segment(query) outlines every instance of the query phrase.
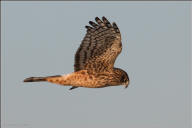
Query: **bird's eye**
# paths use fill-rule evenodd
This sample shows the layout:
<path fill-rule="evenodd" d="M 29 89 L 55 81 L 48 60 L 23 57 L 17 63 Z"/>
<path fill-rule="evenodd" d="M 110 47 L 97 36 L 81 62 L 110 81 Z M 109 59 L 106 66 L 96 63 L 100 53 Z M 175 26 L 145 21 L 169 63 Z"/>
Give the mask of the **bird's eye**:
<path fill-rule="evenodd" d="M 125 82 L 126 80 L 126 79 L 125 75 L 122 75 L 121 80 L 121 82 Z"/>

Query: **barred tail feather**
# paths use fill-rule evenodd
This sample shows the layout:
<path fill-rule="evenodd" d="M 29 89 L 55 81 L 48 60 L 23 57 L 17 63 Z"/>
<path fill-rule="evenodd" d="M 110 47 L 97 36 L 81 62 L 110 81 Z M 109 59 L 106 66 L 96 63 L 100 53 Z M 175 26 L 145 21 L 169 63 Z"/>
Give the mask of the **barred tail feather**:
<path fill-rule="evenodd" d="M 24 79 L 24 82 L 35 82 L 46 81 L 46 77 L 31 77 Z"/>
<path fill-rule="evenodd" d="M 62 76 L 60 75 L 57 75 L 55 76 L 40 77 L 31 77 L 24 79 L 24 82 L 37 82 L 46 81 L 50 78 L 54 78 Z"/>

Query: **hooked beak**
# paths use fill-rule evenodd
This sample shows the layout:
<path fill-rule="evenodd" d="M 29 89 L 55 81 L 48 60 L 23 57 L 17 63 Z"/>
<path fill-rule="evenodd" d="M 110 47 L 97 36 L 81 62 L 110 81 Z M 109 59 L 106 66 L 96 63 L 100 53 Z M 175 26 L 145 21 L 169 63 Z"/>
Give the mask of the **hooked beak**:
<path fill-rule="evenodd" d="M 125 89 L 128 87 L 129 83 L 129 81 L 128 81 L 123 85 L 125 85 Z"/>

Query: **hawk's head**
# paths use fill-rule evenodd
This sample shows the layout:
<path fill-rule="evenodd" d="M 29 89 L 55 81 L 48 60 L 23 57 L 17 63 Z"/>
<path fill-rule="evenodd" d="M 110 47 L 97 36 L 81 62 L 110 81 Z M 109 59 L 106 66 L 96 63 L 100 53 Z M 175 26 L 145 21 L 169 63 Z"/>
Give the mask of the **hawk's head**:
<path fill-rule="evenodd" d="M 126 89 L 127 88 L 129 83 L 129 79 L 128 74 L 124 71 L 122 71 L 120 82 L 121 82 L 123 86 L 124 84 Z"/>
<path fill-rule="evenodd" d="M 123 70 L 119 68 L 114 68 L 116 73 L 120 76 L 118 78 L 121 85 L 125 85 L 125 88 L 127 88 L 129 83 L 129 78 L 127 73 Z"/>

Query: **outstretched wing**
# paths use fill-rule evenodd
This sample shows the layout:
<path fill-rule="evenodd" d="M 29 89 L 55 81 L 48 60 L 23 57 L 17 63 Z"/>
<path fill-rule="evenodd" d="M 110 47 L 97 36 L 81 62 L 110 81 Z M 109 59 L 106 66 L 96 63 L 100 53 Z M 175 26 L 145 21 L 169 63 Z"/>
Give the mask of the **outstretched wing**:
<path fill-rule="evenodd" d="M 116 24 L 115 23 L 111 24 L 104 16 L 101 21 L 97 16 L 95 19 L 96 23 L 89 21 L 90 26 L 86 26 L 87 30 L 87 32 L 82 42 L 75 55 L 75 62 L 74 67 L 75 71 L 84 70 L 88 70 L 92 71 L 93 70 L 97 72 L 101 72 L 106 70 L 110 70 L 113 68 L 115 61 L 117 57 L 121 51 L 122 47 L 121 40 L 121 35 L 119 30 Z"/>

